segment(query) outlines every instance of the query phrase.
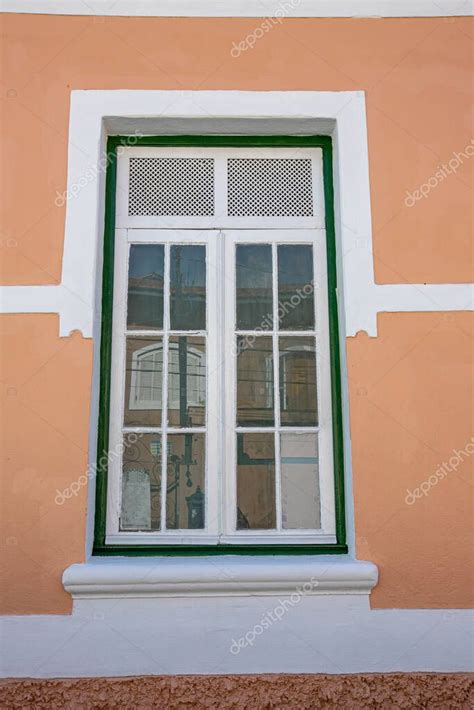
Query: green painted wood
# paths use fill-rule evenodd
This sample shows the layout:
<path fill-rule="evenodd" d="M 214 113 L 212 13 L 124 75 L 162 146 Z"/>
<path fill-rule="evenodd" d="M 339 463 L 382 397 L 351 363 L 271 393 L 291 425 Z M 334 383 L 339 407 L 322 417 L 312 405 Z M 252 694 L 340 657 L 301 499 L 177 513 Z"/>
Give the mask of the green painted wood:
<path fill-rule="evenodd" d="M 325 203 L 325 210 L 328 274 L 328 294 L 329 316 L 332 414 L 333 430 L 333 447 L 336 523 L 336 538 L 338 544 L 346 545 L 345 501 L 344 490 L 344 461 L 343 438 L 340 357 L 337 293 L 337 277 L 333 181 L 333 161 L 332 142 L 323 146 L 323 172 Z"/>
<path fill-rule="evenodd" d="M 174 556 L 185 557 L 227 555 L 311 555 L 347 554 L 348 550 L 346 545 L 333 544 L 309 545 L 304 544 L 298 545 L 290 545 L 235 545 L 231 544 L 209 545 L 162 545 L 158 546 L 134 545 L 102 545 L 94 548 L 94 555 L 101 556 L 128 556 L 132 557 L 141 556 Z"/>
<path fill-rule="evenodd" d="M 102 301 L 101 323 L 99 415 L 97 448 L 96 489 L 96 498 L 94 540 L 94 548 L 99 547 L 105 543 L 108 459 L 107 461 L 109 430 L 112 339 L 113 287 L 114 244 L 116 194 L 116 181 L 117 163 L 116 144 L 114 140 L 109 139 L 107 146 L 107 164 L 103 254 Z"/>
<path fill-rule="evenodd" d="M 331 147 L 332 139 L 328 136 L 248 136 L 214 135 L 201 136 L 189 135 L 179 135 L 175 136 L 110 136 L 108 146 L 150 146 L 217 147 L 306 147 L 310 148 L 319 147 Z"/>
<path fill-rule="evenodd" d="M 105 556 L 112 555 L 125 556 L 193 556 L 231 554 L 262 555 L 347 554 L 344 491 L 344 470 L 339 331 L 338 325 L 336 252 L 334 210 L 332 139 L 326 136 L 132 136 L 110 136 L 107 143 L 107 166 L 103 255 L 102 318 L 100 354 L 100 385 L 96 495 L 95 528 L 93 555 Z M 286 545 L 249 545 L 233 544 L 180 546 L 166 545 L 147 546 L 141 545 L 105 545 L 107 489 L 107 462 L 109 421 L 112 330 L 114 245 L 117 153 L 118 147 L 132 145 L 144 146 L 244 147 L 322 147 L 328 269 L 329 332 L 330 338 L 334 473 L 337 544 L 310 545 L 290 543 Z"/>

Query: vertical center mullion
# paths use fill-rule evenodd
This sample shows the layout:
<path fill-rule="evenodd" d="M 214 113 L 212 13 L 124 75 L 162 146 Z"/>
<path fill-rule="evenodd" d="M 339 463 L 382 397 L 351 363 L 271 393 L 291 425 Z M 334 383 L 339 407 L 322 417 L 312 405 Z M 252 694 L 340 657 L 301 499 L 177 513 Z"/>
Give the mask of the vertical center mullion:
<path fill-rule="evenodd" d="M 161 486 L 161 523 L 160 528 L 163 532 L 166 528 L 166 503 L 167 481 L 167 455 L 168 405 L 168 376 L 169 348 L 170 310 L 170 244 L 166 241 L 165 246 L 164 275 L 164 296 L 163 305 L 164 309 L 163 326 L 163 352 L 162 363 L 163 369 L 162 392 L 162 439 Z"/>
<path fill-rule="evenodd" d="M 279 326 L 278 315 L 278 272 L 277 245 L 275 241 L 272 244 L 272 278 L 273 300 L 273 330 L 272 337 L 273 341 L 274 401 L 275 439 L 275 480 L 276 524 L 277 530 L 281 530 L 282 526 L 281 485 L 280 450 L 280 387 L 278 335 Z"/>
<path fill-rule="evenodd" d="M 226 469 L 225 448 L 224 443 L 226 439 L 226 424 L 225 419 L 226 415 L 225 398 L 226 386 L 225 367 L 226 339 L 227 331 L 225 327 L 226 319 L 226 306 L 227 302 L 224 288 L 225 278 L 225 234 L 220 229 L 216 238 L 216 267 L 213 274 L 212 296 L 215 300 L 216 314 L 210 314 L 214 321 L 208 320 L 207 325 L 207 331 L 210 335 L 210 328 L 215 327 L 218 334 L 216 343 L 217 347 L 217 373 L 218 389 L 220 396 L 217 405 L 217 420 L 219 424 L 220 445 L 218 447 L 218 458 L 216 462 L 217 472 L 216 488 L 217 492 L 217 532 L 219 536 L 224 532 L 226 519 L 224 507 L 225 503 L 225 482 L 223 478 L 223 473 Z M 206 413 L 209 417 L 209 402 L 208 400 Z M 207 437 L 211 434 L 207 426 Z M 211 343 L 210 336 L 206 343 Z"/>

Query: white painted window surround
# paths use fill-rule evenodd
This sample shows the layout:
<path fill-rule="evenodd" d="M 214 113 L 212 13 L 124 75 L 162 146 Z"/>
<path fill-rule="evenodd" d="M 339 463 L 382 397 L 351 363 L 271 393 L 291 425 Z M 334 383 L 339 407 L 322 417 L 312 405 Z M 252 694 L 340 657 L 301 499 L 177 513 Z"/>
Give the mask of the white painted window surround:
<path fill-rule="evenodd" d="M 354 336 L 360 329 L 376 337 L 376 319 L 378 311 L 406 311 L 467 310 L 471 290 L 465 284 L 421 285 L 375 285 L 373 270 L 366 117 L 364 92 L 317 92 L 159 91 L 96 90 L 72 92 L 70 113 L 66 228 L 62 280 L 59 286 L 4 286 L 0 293 L 3 312 L 24 313 L 59 313 L 61 337 L 79 329 L 83 336 L 100 339 L 100 303 L 105 181 L 105 149 L 107 134 L 230 134 L 329 135 L 333 137 L 335 161 L 336 236 L 339 253 L 339 300 L 341 336 Z M 148 575 L 145 561 L 95 559 L 65 571 L 64 586 L 74 594 L 115 596 L 114 575 L 123 576 L 122 592 L 127 585 L 134 585 L 136 594 L 148 592 L 158 596 L 171 585 L 173 594 L 199 594 L 199 580 L 207 580 L 206 593 L 233 592 L 224 580 L 235 577 L 250 584 L 253 593 L 278 593 L 288 590 L 288 579 L 294 584 L 314 578 L 322 583 L 314 586 L 315 594 L 334 592 L 352 594 L 355 586 L 367 596 L 376 581 L 376 567 L 370 563 L 357 562 L 348 556 L 331 556 L 330 566 L 320 557 L 244 557 L 155 559 L 153 585 L 144 587 L 139 580 Z M 349 545 L 353 550 L 353 536 L 350 477 L 347 472 L 346 486 Z M 90 486 L 89 525 L 89 550 L 93 521 L 93 486 Z M 91 464 L 95 458 L 96 429 L 92 425 L 90 441 Z M 97 416 L 97 397 L 94 393 L 92 422 Z M 346 442 L 346 471 L 350 472 L 350 457 Z M 344 417 L 347 428 L 347 402 Z"/>
<path fill-rule="evenodd" d="M 185 558 L 94 558 L 88 557 L 87 563 L 70 566 L 63 575 L 64 587 L 74 598 L 73 615 L 38 615 L 7 617 L 0 621 L 8 653 L 0 673 L 3 677 L 81 677 L 189 673 L 346 673 L 396 671 L 470 671 L 473 651 L 466 631 L 473 622 L 472 611 L 455 609 L 370 609 L 369 594 L 378 578 L 375 565 L 345 556 L 227 556 Z M 60 335 L 66 337 L 76 328 L 87 338 L 99 336 L 101 252 L 103 217 L 104 173 L 99 170 L 98 179 L 88 179 L 90 168 L 101 164 L 107 134 L 148 133 L 299 133 L 332 135 L 335 149 L 336 228 L 340 260 L 340 335 L 353 336 L 361 329 L 376 337 L 376 314 L 381 311 L 466 310 L 469 299 L 468 285 L 375 285 L 373 278 L 365 105 L 363 92 L 225 92 L 77 91 L 72 93 L 69 144 L 68 189 L 79 187 L 77 195 L 68 201 L 62 282 L 60 286 L 11 286 L 0 290 L 2 311 L 18 313 L 60 313 Z M 351 491 L 349 437 L 345 436 L 346 504 L 349 550 L 354 550 Z M 261 616 L 278 610 L 286 615 L 258 637 Z M 90 486 L 88 551 L 92 540 L 94 487 Z M 90 461 L 95 462 L 96 427 L 91 426 Z M 244 648 L 237 648 L 249 633 L 255 640 Z M 97 395 L 91 417 L 97 419 Z M 310 593 L 300 591 L 310 582 Z M 346 399 L 344 418 L 348 427 Z M 299 595 L 291 606 L 292 593 Z"/>
<path fill-rule="evenodd" d="M 102 0 L 90 0 L 86 3 L 82 0 L 2 0 L 2 12 L 45 14 L 129 16 L 247 17 L 424 17 L 469 15 L 472 11 L 472 0 L 265 0 L 186 0 Z"/>
<path fill-rule="evenodd" d="M 473 309 L 470 284 L 375 284 L 373 267 L 365 92 L 251 92 L 229 91 L 78 90 L 71 93 L 68 166 L 66 227 L 61 285 L 55 286 L 0 286 L 0 313 L 58 313 L 60 317 L 60 334 L 63 338 L 78 329 L 85 338 L 98 331 L 100 316 L 100 292 L 106 156 L 105 151 L 107 134 L 265 134 L 309 134 L 332 135 L 335 159 L 336 237 L 339 254 L 340 282 L 339 307 L 342 336 L 351 337 L 362 331 L 377 336 L 377 312 L 450 311 Z"/>

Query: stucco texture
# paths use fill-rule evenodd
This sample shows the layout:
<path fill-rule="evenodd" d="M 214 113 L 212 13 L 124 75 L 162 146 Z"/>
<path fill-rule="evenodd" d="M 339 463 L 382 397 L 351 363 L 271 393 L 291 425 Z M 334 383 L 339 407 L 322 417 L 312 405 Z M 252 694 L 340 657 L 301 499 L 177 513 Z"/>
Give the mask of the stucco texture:
<path fill-rule="evenodd" d="M 465 282 L 471 280 L 469 261 L 471 238 L 473 158 L 464 158 L 456 171 L 430 188 L 430 194 L 407 209 L 404 199 L 434 176 L 437 168 L 472 143 L 472 41 L 474 26 L 471 18 L 321 20 L 285 19 L 237 57 L 231 55 L 232 48 L 254 32 L 263 20 L 255 19 L 61 17 L 6 14 L 1 17 L 3 53 L 2 87 L 4 152 L 3 169 L 2 282 L 13 284 L 58 283 L 60 276 L 64 228 L 64 208 L 55 206 L 55 200 L 66 188 L 69 99 L 70 89 L 309 90 L 365 90 L 367 99 L 376 280 L 382 283 Z"/>
<path fill-rule="evenodd" d="M 380 580 L 372 593 L 371 604 L 376 607 L 470 607 L 473 603 L 473 540 L 472 477 L 474 456 L 467 449 L 474 450 L 472 423 L 472 343 L 474 313 L 433 313 L 379 314 L 378 319 L 378 338 L 369 338 L 365 333 L 347 340 L 350 413 L 357 554 L 359 558 L 371 560 L 379 566 Z M 449 468 L 440 469 L 444 462 Z"/>
<path fill-rule="evenodd" d="M 286 710 L 297 708 L 303 710 L 351 708 L 351 710 L 365 710 L 369 708 L 392 708 L 398 710 L 428 707 L 432 710 L 468 710 L 474 701 L 473 680 L 468 674 L 399 674 L 334 675 L 275 675 L 142 677 L 121 679 L 40 680 L 0 681 L 3 700 L 7 708 L 47 708 L 51 710 L 61 710 L 66 707 L 82 709 L 149 708 L 168 708 L 173 710 L 221 708 L 231 710 L 250 708 L 257 710 L 268 710 L 275 708 Z"/>
<path fill-rule="evenodd" d="M 71 608 L 71 597 L 63 590 L 61 582 L 62 573 L 72 560 L 82 561 L 85 550 L 85 523 L 87 490 L 85 486 L 74 486 L 71 498 L 63 501 L 58 493 L 70 488 L 86 471 L 88 455 L 89 409 L 91 388 L 92 342 L 75 333 L 68 338 L 58 338 L 58 315 L 0 315 L 2 381 L 1 386 L 1 437 L 2 477 L 0 511 L 1 606 L 3 613 L 68 613 Z"/>
<path fill-rule="evenodd" d="M 231 56 L 232 47 L 250 35 L 261 21 L 254 19 L 165 19 L 2 15 L 2 221 L 0 229 L 1 279 L 4 284 L 54 284 L 60 281 L 65 212 L 60 197 L 66 188 L 69 100 L 71 89 L 123 89 L 362 90 L 366 91 L 376 280 L 381 283 L 456 283 L 470 281 L 473 158 L 460 158 L 456 172 L 430 182 L 429 194 L 408 207 L 406 197 L 433 177 L 438 167 L 471 144 L 472 50 L 473 22 L 468 18 L 333 20 L 284 20 L 238 57 Z M 472 561 L 471 459 L 465 460 L 412 505 L 405 503 L 406 493 L 430 478 L 440 464 L 471 440 L 472 391 L 469 387 L 472 318 L 468 313 L 381 314 L 378 339 L 361 334 L 347 340 L 357 555 L 378 563 L 381 579 L 372 596 L 373 607 L 465 607 L 471 603 L 472 580 L 466 572 Z M 58 335 L 58 318 L 53 315 L 5 315 L 0 318 L 2 340 L 3 476 L 1 558 L 9 570 L 8 587 L 3 591 L 0 611 L 11 614 L 68 613 L 72 605 L 60 582 L 65 567 L 85 558 L 86 486 L 62 505 L 55 503 L 56 490 L 64 490 L 85 473 L 87 462 L 93 343 L 77 333 L 61 340 Z"/>

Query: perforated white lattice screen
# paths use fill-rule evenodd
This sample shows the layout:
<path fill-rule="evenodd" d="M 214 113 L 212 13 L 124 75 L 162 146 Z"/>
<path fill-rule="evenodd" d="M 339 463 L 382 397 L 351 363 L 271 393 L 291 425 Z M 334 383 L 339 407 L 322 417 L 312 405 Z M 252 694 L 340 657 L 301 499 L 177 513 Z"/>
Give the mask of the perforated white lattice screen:
<path fill-rule="evenodd" d="M 256 216 L 267 217 L 304 217 L 313 215 L 312 172 L 311 159 L 293 158 L 253 158 L 247 159 L 228 159 L 228 215 L 237 217 Z"/>
<path fill-rule="evenodd" d="M 130 162 L 128 215 L 133 216 L 210 216 L 214 214 L 214 158 L 189 158 L 131 157 Z"/>

